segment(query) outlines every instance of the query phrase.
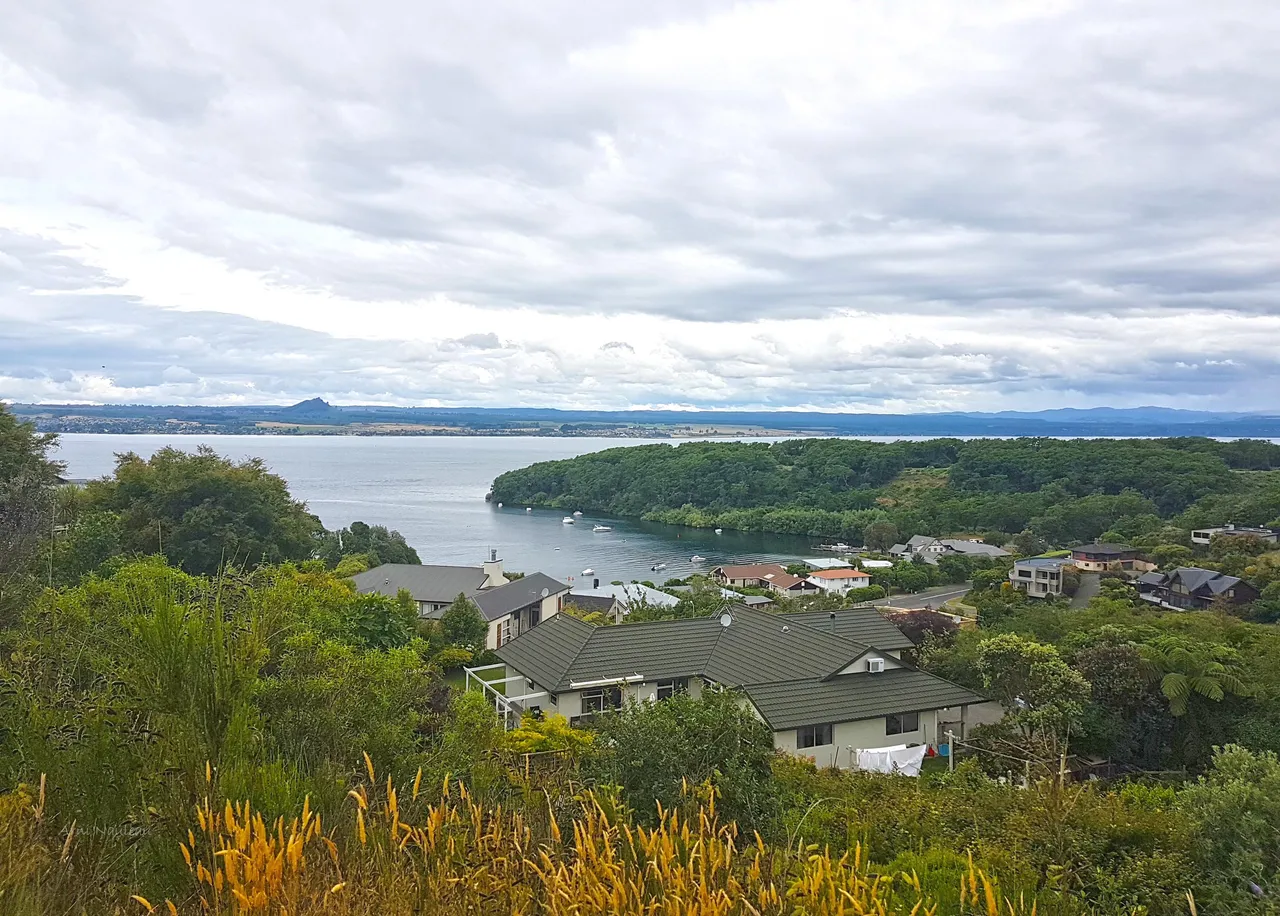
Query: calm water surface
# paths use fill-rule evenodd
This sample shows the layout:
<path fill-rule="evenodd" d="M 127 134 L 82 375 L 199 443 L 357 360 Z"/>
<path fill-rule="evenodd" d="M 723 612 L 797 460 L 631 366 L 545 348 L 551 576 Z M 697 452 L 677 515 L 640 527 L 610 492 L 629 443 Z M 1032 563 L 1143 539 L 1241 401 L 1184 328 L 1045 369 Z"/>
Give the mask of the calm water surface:
<path fill-rule="evenodd" d="M 537 461 L 566 458 L 613 447 L 652 444 L 652 440 L 601 438 L 234 436 L 64 434 L 59 453 L 71 478 L 90 478 L 112 473 L 115 453 L 133 451 L 146 457 L 168 444 L 190 451 L 202 443 L 235 460 L 260 456 L 330 529 L 359 520 L 400 530 L 425 563 L 478 565 L 491 547 L 498 550 L 509 570 L 541 571 L 565 581 L 572 577 L 581 585 L 585 568 L 602 581 L 680 577 L 722 563 L 812 557 L 815 542 L 807 538 L 727 531 L 719 537 L 710 531 L 585 515 L 573 525 L 564 525 L 562 512 L 491 505 L 483 499 L 496 475 Z M 612 527 L 610 532 L 592 533 L 595 522 Z M 667 563 L 667 568 L 657 573 L 649 571 L 654 563 Z M 692 564 L 694 554 L 707 557 L 707 564 Z"/>

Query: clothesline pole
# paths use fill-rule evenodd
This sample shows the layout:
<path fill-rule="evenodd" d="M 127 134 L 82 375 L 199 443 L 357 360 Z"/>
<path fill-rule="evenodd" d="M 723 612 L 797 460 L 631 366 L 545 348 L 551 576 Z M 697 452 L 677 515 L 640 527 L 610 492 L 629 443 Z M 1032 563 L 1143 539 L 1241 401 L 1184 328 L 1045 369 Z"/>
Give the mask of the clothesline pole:
<path fill-rule="evenodd" d="M 955 736 L 953 731 L 949 730 L 945 733 L 948 739 L 948 773 L 954 772 L 955 760 Z"/>

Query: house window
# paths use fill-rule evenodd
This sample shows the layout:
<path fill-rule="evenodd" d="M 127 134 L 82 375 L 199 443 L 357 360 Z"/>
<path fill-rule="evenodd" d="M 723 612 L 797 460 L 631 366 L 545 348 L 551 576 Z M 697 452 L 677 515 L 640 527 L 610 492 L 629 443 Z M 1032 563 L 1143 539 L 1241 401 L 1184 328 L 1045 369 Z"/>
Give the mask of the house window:
<path fill-rule="evenodd" d="M 622 692 L 620 686 L 612 686 L 583 691 L 580 696 L 583 714 L 603 712 L 607 710 L 620 708 L 622 704 Z"/>
<path fill-rule="evenodd" d="M 797 729 L 797 748 L 801 749 L 828 745 L 832 744 L 832 726 L 828 724 L 804 726 Z"/>
<path fill-rule="evenodd" d="M 511 640 L 511 620 L 509 618 L 504 620 L 499 624 L 497 636 L 497 642 L 498 646 L 504 645 Z"/>
<path fill-rule="evenodd" d="M 669 699 L 673 696 L 679 694 L 687 694 L 689 687 L 689 678 L 679 678 L 668 681 L 661 681 L 657 683 L 656 690 L 656 697 L 658 701 Z"/>
<path fill-rule="evenodd" d="M 890 715 L 886 717 L 886 735 L 896 735 L 913 733 L 919 730 L 919 714 L 915 712 L 896 715 Z"/>

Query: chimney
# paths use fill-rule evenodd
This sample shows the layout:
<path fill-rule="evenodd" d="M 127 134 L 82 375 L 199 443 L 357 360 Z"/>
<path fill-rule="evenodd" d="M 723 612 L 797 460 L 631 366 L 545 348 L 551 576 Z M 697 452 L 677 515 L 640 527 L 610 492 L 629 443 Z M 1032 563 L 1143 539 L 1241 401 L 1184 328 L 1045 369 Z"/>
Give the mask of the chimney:
<path fill-rule="evenodd" d="M 505 576 L 503 572 L 503 562 L 498 556 L 497 550 L 490 548 L 488 557 L 482 567 L 485 578 L 480 588 L 491 588 L 507 584 L 509 580 Z"/>
<path fill-rule="evenodd" d="M 836 614 L 833 610 L 829 616 L 831 634 L 835 636 L 836 626 Z"/>

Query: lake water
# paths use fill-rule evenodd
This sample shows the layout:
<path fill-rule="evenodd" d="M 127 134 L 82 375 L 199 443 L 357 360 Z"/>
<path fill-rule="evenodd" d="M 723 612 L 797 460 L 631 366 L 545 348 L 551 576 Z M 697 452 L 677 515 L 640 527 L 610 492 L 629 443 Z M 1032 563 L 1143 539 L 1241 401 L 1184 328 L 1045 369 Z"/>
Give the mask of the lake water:
<path fill-rule="evenodd" d="M 190 451 L 202 443 L 235 460 L 260 456 L 331 530 L 359 520 L 400 530 L 425 563 L 478 565 L 491 548 L 497 550 L 510 570 L 538 571 L 581 586 L 588 567 L 602 581 L 683 577 L 719 564 L 793 559 L 815 555 L 809 538 L 725 531 L 721 536 L 711 531 L 586 515 L 570 526 L 562 523 L 564 512 L 497 506 L 484 501 L 492 481 L 500 473 L 543 460 L 566 458 L 613 447 L 652 444 L 652 440 L 605 438 L 249 436 L 63 434 L 58 458 L 66 462 L 69 478 L 92 478 L 112 473 L 115 453 L 131 451 L 147 457 L 167 444 Z M 612 527 L 610 532 L 592 533 L 595 522 Z M 703 555 L 709 562 L 694 565 L 691 556 Z M 650 569 L 657 562 L 668 566 L 655 574 Z"/>

